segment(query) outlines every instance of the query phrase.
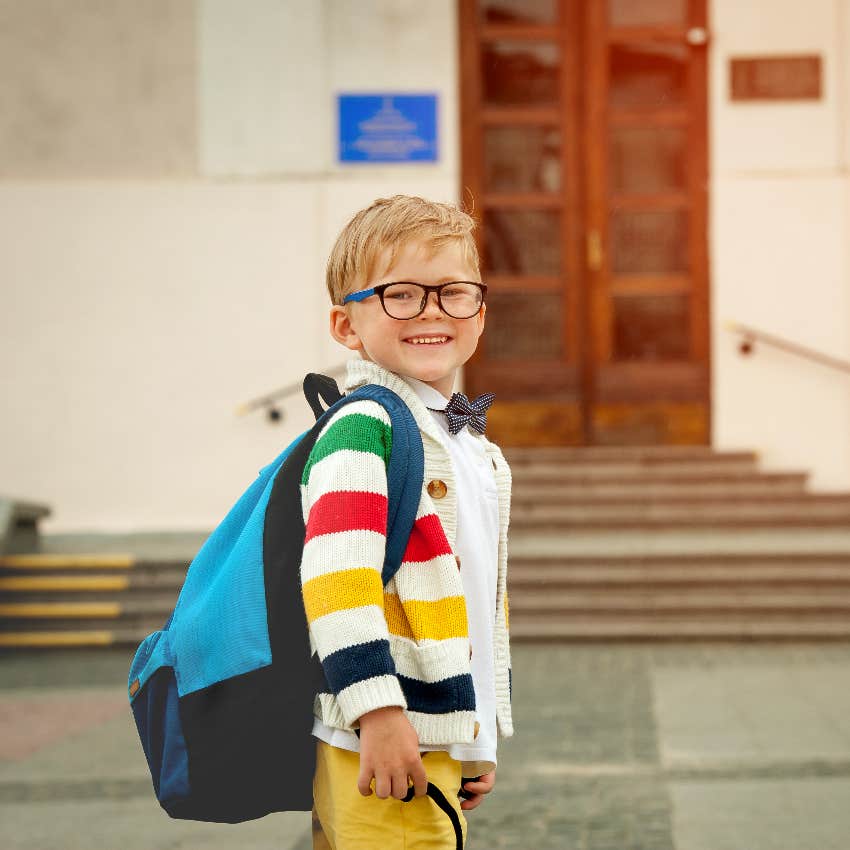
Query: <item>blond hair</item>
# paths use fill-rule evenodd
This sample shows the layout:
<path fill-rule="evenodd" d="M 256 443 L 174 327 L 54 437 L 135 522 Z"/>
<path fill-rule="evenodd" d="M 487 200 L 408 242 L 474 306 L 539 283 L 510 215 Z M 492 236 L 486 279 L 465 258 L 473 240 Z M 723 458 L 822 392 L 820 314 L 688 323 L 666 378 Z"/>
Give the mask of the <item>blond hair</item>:
<path fill-rule="evenodd" d="M 474 218 L 455 205 L 431 201 L 415 196 L 397 195 L 375 200 L 369 207 L 358 212 L 341 231 L 331 251 L 327 265 L 326 282 L 332 304 L 341 304 L 344 296 L 354 289 L 355 282 L 369 280 L 386 249 L 390 252 L 386 268 L 391 268 L 400 250 L 413 241 L 421 241 L 432 254 L 455 242 L 459 242 L 471 267 L 478 273 L 479 259 L 473 234 L 476 224 Z"/>

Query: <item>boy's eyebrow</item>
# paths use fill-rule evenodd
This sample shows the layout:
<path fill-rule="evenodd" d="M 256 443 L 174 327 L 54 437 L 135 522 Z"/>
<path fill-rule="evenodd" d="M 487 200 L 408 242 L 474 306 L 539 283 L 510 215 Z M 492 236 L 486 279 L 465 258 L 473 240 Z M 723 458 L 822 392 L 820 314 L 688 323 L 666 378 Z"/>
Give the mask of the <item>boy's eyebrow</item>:
<path fill-rule="evenodd" d="M 483 283 L 480 279 L 480 275 L 471 277 L 464 275 L 450 275 L 438 279 L 434 285 L 439 285 L 443 283 L 454 282 L 468 282 Z M 392 282 L 403 283 L 422 283 L 422 281 L 412 278 L 393 278 L 392 280 L 382 281 L 388 283 Z M 374 286 L 379 284 L 370 284 Z"/>

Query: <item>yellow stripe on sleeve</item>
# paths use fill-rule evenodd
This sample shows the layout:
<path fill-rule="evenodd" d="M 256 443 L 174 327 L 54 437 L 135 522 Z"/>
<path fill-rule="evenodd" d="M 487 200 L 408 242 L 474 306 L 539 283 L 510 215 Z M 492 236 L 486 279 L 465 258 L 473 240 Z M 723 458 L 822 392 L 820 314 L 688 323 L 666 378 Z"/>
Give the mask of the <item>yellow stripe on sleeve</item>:
<path fill-rule="evenodd" d="M 399 598 L 395 593 L 384 593 L 384 611 L 388 629 L 391 634 L 411 639 L 414 639 L 414 635 L 410 627 L 405 611 Z"/>
<path fill-rule="evenodd" d="M 415 640 L 431 639 L 438 640 L 468 636 L 468 626 L 464 596 L 453 596 L 434 601 L 406 600 L 401 603 Z"/>
<path fill-rule="evenodd" d="M 358 568 L 328 573 L 305 582 L 303 586 L 303 596 L 308 622 L 312 622 L 320 617 L 336 611 L 372 605 L 383 607 L 384 596 L 381 575 L 372 568 Z"/>

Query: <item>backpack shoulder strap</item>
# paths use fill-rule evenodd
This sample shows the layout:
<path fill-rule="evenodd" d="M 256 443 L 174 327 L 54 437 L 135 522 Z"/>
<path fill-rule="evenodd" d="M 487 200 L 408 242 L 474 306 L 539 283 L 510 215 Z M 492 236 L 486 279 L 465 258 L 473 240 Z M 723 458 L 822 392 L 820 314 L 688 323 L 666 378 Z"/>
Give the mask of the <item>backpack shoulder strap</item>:
<path fill-rule="evenodd" d="M 386 387 L 372 384 L 362 386 L 345 396 L 340 395 L 335 381 L 327 376 L 310 374 L 305 379 L 305 395 L 319 420 L 326 421 L 341 405 L 364 399 L 372 400 L 382 405 L 390 416 L 392 431 L 392 447 L 387 469 L 388 493 L 387 542 L 381 580 L 385 586 L 399 569 L 415 520 L 419 505 L 424 478 L 424 451 L 419 427 L 408 406 L 396 393 Z M 331 406 L 322 413 L 316 395 L 330 402 Z M 333 401 L 335 390 L 339 397 Z"/>
<path fill-rule="evenodd" d="M 319 401 L 320 395 L 328 408 L 343 398 L 336 381 L 331 377 L 317 373 L 309 373 L 304 377 L 303 388 L 304 394 L 317 420 L 325 413 Z"/>

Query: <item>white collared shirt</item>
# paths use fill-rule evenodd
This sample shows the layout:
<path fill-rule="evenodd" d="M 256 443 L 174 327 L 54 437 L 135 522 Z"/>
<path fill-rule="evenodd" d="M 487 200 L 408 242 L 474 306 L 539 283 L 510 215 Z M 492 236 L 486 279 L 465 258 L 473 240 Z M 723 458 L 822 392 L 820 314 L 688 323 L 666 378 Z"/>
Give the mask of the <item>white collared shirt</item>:
<path fill-rule="evenodd" d="M 493 467 L 478 436 L 466 426 L 455 435 L 450 433 L 446 415 L 432 411 L 432 415 L 441 427 L 455 472 L 457 497 L 457 528 L 454 553 L 460 558 L 461 566 L 460 572 L 464 591 L 472 650 L 471 669 L 476 699 L 476 714 L 480 727 L 478 736 L 472 744 L 451 744 L 444 747 L 421 746 L 422 750 L 445 749 L 456 760 L 463 762 L 464 777 L 478 776 L 494 769 L 496 765 L 497 738 L 493 635 L 496 609 L 499 528 L 498 493 Z M 449 401 L 440 392 L 418 379 L 401 376 L 428 408 L 443 409 Z"/>
<path fill-rule="evenodd" d="M 450 433 L 446 416 L 442 412 L 432 412 L 433 419 L 439 424 L 443 442 L 450 456 L 455 473 L 457 498 L 457 526 L 454 553 L 460 560 L 460 571 L 466 603 L 470 642 L 472 647 L 471 671 L 476 699 L 476 717 L 480 725 L 478 737 L 471 744 L 420 745 L 421 750 L 446 750 L 451 757 L 461 762 L 463 777 L 475 777 L 491 771 L 496 767 L 497 734 L 493 636 L 495 623 L 497 588 L 499 527 L 498 491 L 493 468 L 479 437 L 466 426 L 455 435 Z M 327 726 L 316 718 L 312 734 L 331 745 L 352 751 L 359 751 L 359 738 L 352 732 Z M 427 407 L 442 410 L 449 401 L 439 391 L 417 379 L 400 375 Z"/>

